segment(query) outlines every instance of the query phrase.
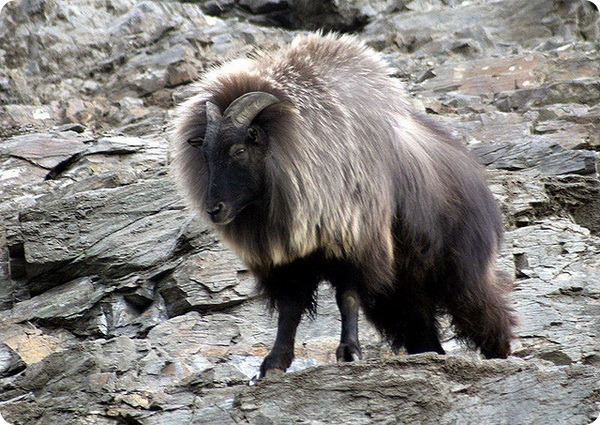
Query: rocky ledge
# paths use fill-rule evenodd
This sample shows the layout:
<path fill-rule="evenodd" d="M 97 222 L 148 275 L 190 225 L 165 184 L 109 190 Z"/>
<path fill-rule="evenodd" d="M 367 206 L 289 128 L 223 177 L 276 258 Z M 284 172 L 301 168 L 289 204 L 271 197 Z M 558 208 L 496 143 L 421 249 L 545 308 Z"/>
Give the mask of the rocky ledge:
<path fill-rule="evenodd" d="M 2 9 L 0 20 L 0 214 L 3 225 L 0 241 L 0 413 L 10 424 L 68 424 L 397 423 L 590 424 L 600 413 L 600 183 L 598 172 L 600 141 L 600 15 L 590 2 L 572 0 L 427 0 L 323 2 L 272 0 L 137 1 L 131 0 L 14 0 Z M 329 287 L 321 287 L 317 319 L 302 322 L 292 373 L 254 383 L 253 378 L 274 337 L 275 322 L 254 290 L 252 277 L 240 262 L 187 210 L 169 175 L 168 129 L 173 105 L 185 98 L 190 82 L 206 68 L 227 58 L 286 43 L 298 32 L 321 28 L 354 33 L 384 54 L 413 97 L 415 105 L 454 129 L 487 167 L 489 184 L 504 212 L 507 230 L 501 265 L 516 278 L 512 299 L 521 320 L 510 360 L 483 361 L 445 330 L 444 345 L 450 355 L 393 356 L 374 330 L 362 319 L 363 362 L 338 365 L 333 361 L 340 321 Z"/>

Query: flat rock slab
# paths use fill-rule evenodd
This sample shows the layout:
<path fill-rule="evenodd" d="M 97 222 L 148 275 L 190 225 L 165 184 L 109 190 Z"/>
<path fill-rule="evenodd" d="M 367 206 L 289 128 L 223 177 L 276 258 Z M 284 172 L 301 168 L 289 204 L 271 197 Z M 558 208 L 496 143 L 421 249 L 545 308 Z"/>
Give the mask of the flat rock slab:
<path fill-rule="evenodd" d="M 22 211 L 17 222 L 9 230 L 9 246 L 22 245 L 26 267 L 25 273 L 29 278 L 47 272 L 58 265 L 64 265 L 67 261 L 81 262 L 83 257 L 94 257 L 101 266 L 111 257 L 111 267 L 115 267 L 115 256 L 125 249 L 127 258 L 121 263 L 136 267 L 163 261 L 173 247 L 173 242 L 178 236 L 178 230 L 171 223 L 184 221 L 188 214 L 182 211 L 181 201 L 172 182 L 164 179 L 140 182 L 123 187 L 80 192 L 69 196 L 50 196 L 32 208 Z M 163 242 L 162 249 L 156 248 L 156 242 Z M 154 249 L 143 245 L 149 242 Z M 125 239 L 132 243 L 130 247 Z"/>
<path fill-rule="evenodd" d="M 431 423 L 444 424 L 470 423 L 521 424 L 548 423 L 590 424 L 600 411 L 600 370 L 587 366 L 558 367 L 515 360 L 494 360 L 490 361 L 470 360 L 463 357 L 428 355 L 400 357 L 385 361 L 338 365 L 327 365 L 263 381 L 256 386 L 245 389 L 236 399 L 234 417 L 237 423 L 284 424 L 310 423 L 315 424 Z"/>
<path fill-rule="evenodd" d="M 492 168 L 511 170 L 524 170 L 532 175 L 565 175 L 569 174 L 586 175 L 596 174 L 596 164 L 598 156 L 595 152 L 586 150 L 567 150 L 551 139 L 538 137 L 523 138 L 517 142 L 510 141 L 474 147 L 473 150 L 483 164 Z"/>
<path fill-rule="evenodd" d="M 70 157 L 74 155 L 83 153 L 87 148 L 83 141 L 75 137 L 69 137 L 65 135 L 61 137 L 52 137 L 46 134 L 35 134 L 29 135 L 17 136 L 2 144 L 0 148 L 0 155 L 5 156 L 19 157 L 27 160 L 40 167 L 50 169 L 56 166 Z"/>

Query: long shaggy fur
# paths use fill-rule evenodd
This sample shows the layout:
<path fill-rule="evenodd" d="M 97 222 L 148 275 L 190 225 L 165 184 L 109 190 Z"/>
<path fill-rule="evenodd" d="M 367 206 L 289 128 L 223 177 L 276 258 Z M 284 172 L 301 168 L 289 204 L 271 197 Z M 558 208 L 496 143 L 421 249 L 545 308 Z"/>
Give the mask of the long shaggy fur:
<path fill-rule="evenodd" d="M 515 321 L 496 273 L 495 259 L 503 233 L 500 212 L 483 179 L 481 169 L 465 148 L 426 116 L 412 111 L 402 88 L 380 56 L 352 37 L 314 34 L 297 38 L 288 48 L 231 62 L 206 74 L 195 86 L 195 94 L 178 108 L 174 137 L 174 169 L 191 202 L 202 212 L 206 208 L 207 170 L 202 153 L 185 142 L 204 133 L 206 126 L 205 104 L 209 100 L 223 109 L 244 93 L 261 90 L 277 96 L 282 102 L 271 106 L 255 118 L 269 135 L 269 151 L 266 160 L 268 190 L 265 195 L 263 215 L 241 216 L 228 225 L 216 227 L 218 232 L 259 277 L 268 275 L 274 268 L 321 252 L 325 259 L 346 262 L 365 278 L 359 292 L 367 317 L 398 347 L 405 343 L 402 336 L 410 334 L 411 321 L 409 313 L 431 318 L 440 308 L 451 313 L 459 335 L 486 350 L 507 352 Z"/>

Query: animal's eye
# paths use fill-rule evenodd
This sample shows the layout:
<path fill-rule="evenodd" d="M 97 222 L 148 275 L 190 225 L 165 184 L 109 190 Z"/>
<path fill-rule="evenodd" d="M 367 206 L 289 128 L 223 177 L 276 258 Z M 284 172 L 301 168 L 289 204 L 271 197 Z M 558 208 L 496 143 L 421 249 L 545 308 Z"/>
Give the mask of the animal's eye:
<path fill-rule="evenodd" d="M 230 156 L 235 159 L 243 159 L 247 154 L 247 148 L 243 145 L 237 144 L 239 145 L 233 145 L 230 150 Z"/>
<path fill-rule="evenodd" d="M 191 146 L 196 147 L 201 147 L 204 142 L 204 138 L 202 137 L 194 137 L 187 140 L 187 141 Z"/>
<path fill-rule="evenodd" d="M 250 143 L 256 143 L 258 140 L 259 135 L 257 129 L 253 127 L 249 127 L 247 130 L 247 142 Z"/>

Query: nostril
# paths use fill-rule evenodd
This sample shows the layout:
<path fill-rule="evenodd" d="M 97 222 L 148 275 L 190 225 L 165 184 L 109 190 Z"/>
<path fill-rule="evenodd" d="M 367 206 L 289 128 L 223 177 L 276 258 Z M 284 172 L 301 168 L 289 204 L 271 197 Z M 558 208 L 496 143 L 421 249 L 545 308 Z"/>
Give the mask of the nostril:
<path fill-rule="evenodd" d="M 207 208 L 206 210 L 209 215 L 213 216 L 217 214 L 224 208 L 224 204 L 221 202 L 218 203 L 218 204 L 211 208 L 212 207 Z"/>

